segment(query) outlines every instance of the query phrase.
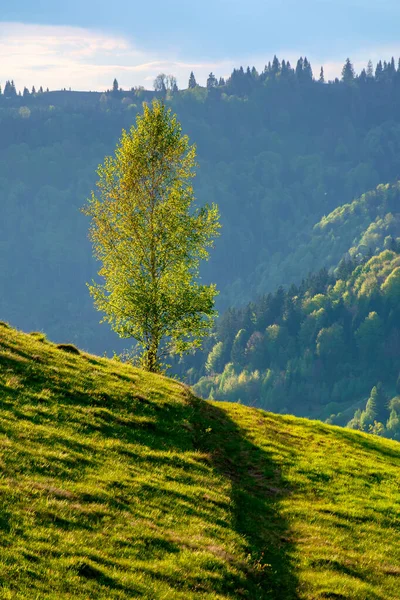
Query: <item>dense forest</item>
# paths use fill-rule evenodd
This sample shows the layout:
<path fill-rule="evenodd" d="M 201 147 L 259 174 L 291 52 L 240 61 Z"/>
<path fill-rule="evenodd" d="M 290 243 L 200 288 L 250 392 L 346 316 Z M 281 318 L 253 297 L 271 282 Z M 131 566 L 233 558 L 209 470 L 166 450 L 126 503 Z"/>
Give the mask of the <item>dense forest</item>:
<path fill-rule="evenodd" d="M 220 319 L 213 340 L 203 354 L 185 360 L 186 376 L 198 394 L 206 398 L 214 398 L 254 405 L 271 411 L 309 416 L 400 439 L 400 367 L 398 358 L 400 353 L 400 240 L 387 236 L 385 245 L 392 247 L 370 258 L 343 259 L 332 274 L 324 269 L 285 291 L 282 287 L 241 309 L 230 309 Z"/>
<path fill-rule="evenodd" d="M 235 69 L 227 81 L 210 73 L 206 87 L 198 86 L 192 73 L 187 88 L 179 91 L 174 77 L 159 76 L 152 91 L 136 88 L 121 90 L 116 80 L 107 93 L 29 90 L 18 93 L 14 82 L 7 82 L 0 96 L 0 194 L 3 206 L 0 227 L 0 318 L 27 330 L 45 330 L 54 340 L 74 342 L 96 353 L 120 351 L 131 343 L 120 339 L 100 324 L 85 285 L 97 272 L 87 237 L 88 222 L 80 210 L 96 181 L 96 167 L 114 148 L 122 128 L 129 129 L 145 101 L 162 97 L 177 115 L 191 141 L 197 144 L 199 167 L 195 190 L 199 204 L 215 202 L 220 207 L 223 230 L 211 259 L 202 271 L 203 281 L 216 283 L 220 292 L 218 305 L 221 315 L 214 336 L 203 351 L 174 366 L 174 371 L 195 385 L 199 394 L 256 404 L 272 410 L 317 417 L 398 437 L 398 356 L 400 348 L 398 289 L 400 221 L 400 81 L 400 66 L 392 59 L 367 68 L 357 75 L 348 59 L 338 80 L 325 82 L 323 70 L 315 78 L 308 59 L 299 59 L 295 68 L 275 57 L 260 74 L 255 68 Z"/>
<path fill-rule="evenodd" d="M 203 270 L 203 280 L 216 282 L 220 292 L 218 307 L 221 311 L 232 305 L 238 306 L 282 285 L 298 283 L 311 271 L 336 266 L 343 252 L 353 246 L 353 228 L 346 220 L 354 217 L 352 209 L 345 209 L 342 226 L 340 214 L 327 224 L 323 217 L 381 183 L 395 181 L 400 175 L 400 72 L 393 59 L 356 75 L 350 61 L 345 63 L 341 80 L 325 83 L 322 75 L 314 79 L 308 59 L 300 59 L 295 68 L 276 58 L 260 74 L 254 69 L 236 69 L 226 81 L 210 75 L 207 87 L 198 86 L 193 74 L 187 89 L 179 91 L 173 78 L 158 78 L 156 91 L 119 89 L 117 81 L 108 93 L 45 92 L 40 88 L 18 94 L 14 84 L 8 81 L 0 98 L 0 192 L 2 200 L 2 217 L 0 221 L 0 312 L 3 318 L 24 329 L 44 329 L 54 339 L 71 341 L 98 353 L 118 351 L 130 342 L 121 342 L 104 326 L 100 326 L 85 285 L 97 273 L 87 238 L 87 220 L 79 211 L 96 182 L 96 167 L 113 149 L 122 129 L 130 127 L 144 100 L 162 96 L 178 115 L 184 130 L 198 147 L 199 168 L 195 188 L 199 204 L 215 201 L 220 207 L 223 230 L 210 261 Z M 367 214 L 359 225 L 366 233 L 371 224 Z M 363 244 L 361 230 L 357 244 Z M 378 212 L 374 218 L 386 218 Z"/>

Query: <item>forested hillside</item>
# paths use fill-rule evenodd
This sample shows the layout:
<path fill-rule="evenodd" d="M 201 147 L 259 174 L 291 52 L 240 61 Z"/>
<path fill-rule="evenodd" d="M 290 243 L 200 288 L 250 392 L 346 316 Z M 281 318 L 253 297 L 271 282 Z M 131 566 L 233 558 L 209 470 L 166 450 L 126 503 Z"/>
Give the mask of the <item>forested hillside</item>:
<path fill-rule="evenodd" d="M 201 377 L 194 389 L 200 396 L 241 402 L 273 411 L 317 418 L 390 437 L 400 440 L 400 374 L 398 357 L 400 352 L 400 239 L 396 242 L 391 237 L 393 250 L 386 250 L 371 258 L 345 259 L 334 273 L 323 270 L 303 281 L 299 287 L 293 285 L 286 291 L 281 287 L 275 293 L 266 295 L 258 303 L 251 303 L 241 310 L 228 310 L 220 320 L 213 340 L 203 354 L 199 353 L 184 363 L 188 381 L 194 383 Z"/>
<path fill-rule="evenodd" d="M 118 350 L 131 342 L 121 342 L 104 326 L 100 326 L 85 285 L 97 272 L 86 237 L 88 222 L 79 210 L 95 184 L 95 168 L 113 149 L 123 127 L 131 126 L 143 100 L 162 95 L 178 116 L 184 131 L 198 147 L 199 167 L 195 188 L 199 203 L 216 202 L 220 207 L 223 230 L 211 259 L 203 272 L 204 280 L 215 282 L 220 290 L 219 307 L 237 306 L 283 285 L 298 284 L 310 271 L 337 265 L 344 253 L 353 247 L 356 255 L 364 248 L 384 249 L 384 238 L 398 230 L 398 188 L 379 188 L 352 205 L 354 199 L 382 184 L 396 181 L 400 176 L 400 72 L 393 60 L 355 75 L 350 62 L 345 63 L 342 79 L 329 83 L 313 78 L 310 62 L 300 59 L 295 69 L 275 58 L 260 74 L 254 69 L 236 69 L 227 81 L 210 78 L 206 89 L 191 81 L 189 89 L 149 92 L 140 89 L 123 91 L 116 86 L 109 93 L 27 92 L 19 97 L 10 83 L 0 96 L 0 190 L 2 209 L 0 224 L 0 317 L 26 329 L 44 329 L 53 339 L 74 341 L 86 348 L 99 352 Z M 346 204 L 350 206 L 326 218 L 335 209 Z"/>

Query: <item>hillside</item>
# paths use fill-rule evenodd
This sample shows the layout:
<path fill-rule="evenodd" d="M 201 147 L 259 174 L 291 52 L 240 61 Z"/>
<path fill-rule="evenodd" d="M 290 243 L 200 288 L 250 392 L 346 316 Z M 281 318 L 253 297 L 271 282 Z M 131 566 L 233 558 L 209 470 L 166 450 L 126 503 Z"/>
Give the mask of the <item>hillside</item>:
<path fill-rule="evenodd" d="M 175 368 L 194 388 L 195 393 L 204 398 L 234 401 L 276 412 L 320 419 L 338 425 L 344 425 L 400 440 L 400 377 L 398 359 L 400 344 L 400 295 L 399 290 L 400 258 L 398 241 L 390 237 L 394 250 L 385 250 L 370 258 L 361 254 L 341 262 L 337 270 L 331 274 L 325 269 L 305 279 L 300 286 L 291 286 L 287 291 L 282 288 L 238 310 L 231 309 L 220 318 L 213 337 L 208 340 L 203 350 L 180 361 Z M 367 410 L 368 399 L 379 389 L 373 410 Z"/>
<path fill-rule="evenodd" d="M 136 370 L 127 365 L 79 352 L 71 346 L 56 347 L 40 333 L 22 334 L 1 323 L 0 328 L 0 575 L 1 597 L 13 599 L 163 599 L 318 599 L 327 598 L 396 600 L 400 570 L 400 500 L 398 494 L 399 444 L 367 435 L 288 416 L 279 416 L 233 404 L 198 401 L 179 383 Z"/>
<path fill-rule="evenodd" d="M 299 264 L 299 270 L 303 272 L 301 265 L 306 264 L 313 270 L 323 266 L 327 268 L 336 268 L 343 257 L 361 258 L 378 253 L 385 249 L 393 249 L 396 240 L 400 238 L 400 182 L 392 184 L 379 185 L 376 189 L 370 190 L 351 202 L 338 207 L 315 224 L 306 241 L 294 249 L 292 253 L 283 260 L 279 267 L 285 269 L 287 265 Z"/>
<path fill-rule="evenodd" d="M 205 282 L 215 282 L 219 290 L 218 309 L 240 305 L 284 285 L 298 284 L 309 272 L 334 265 L 353 244 L 352 215 L 346 210 L 339 244 L 336 226 L 319 231 L 313 227 L 327 215 L 380 185 L 396 181 L 400 172 L 400 73 L 391 62 L 385 62 L 374 76 L 363 73 L 350 81 L 324 83 L 313 80 L 311 67 L 301 60 L 294 70 L 286 61 L 275 59 L 261 74 L 254 69 L 235 69 L 226 83 L 208 89 L 198 86 L 162 96 L 176 114 L 191 142 L 198 146 L 199 171 L 194 184 L 199 204 L 217 202 L 221 212 L 222 234 L 202 275 Z M 85 285 L 96 275 L 96 267 L 87 238 L 88 222 L 79 211 L 96 182 L 96 168 L 113 150 L 123 128 L 130 129 L 143 104 L 157 94 L 140 89 L 105 93 L 50 92 L 9 96 L 0 93 L 0 196 L 2 200 L 2 218 L 0 222 L 0 313 L 2 318 L 25 330 L 45 329 L 52 338 L 67 339 L 98 354 L 122 350 L 120 341 L 105 326 L 101 327 Z M 362 224 L 366 231 L 372 221 Z"/>

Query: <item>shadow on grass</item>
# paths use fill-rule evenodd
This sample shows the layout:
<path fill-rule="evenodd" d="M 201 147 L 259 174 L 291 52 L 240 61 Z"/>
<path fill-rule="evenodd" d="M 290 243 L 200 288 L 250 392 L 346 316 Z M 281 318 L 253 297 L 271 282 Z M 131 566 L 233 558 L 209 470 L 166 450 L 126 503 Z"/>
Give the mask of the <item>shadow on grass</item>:
<path fill-rule="evenodd" d="M 282 497 L 290 492 L 277 464 L 273 460 L 270 455 L 247 439 L 245 434 L 223 409 L 190 396 L 189 402 L 193 410 L 192 418 L 196 428 L 194 436 L 195 444 L 198 449 L 210 454 L 214 467 L 224 476 L 229 478 L 232 488 L 233 527 L 246 541 L 249 560 L 246 576 L 247 585 L 251 599 L 294 600 L 299 598 L 297 591 L 297 580 L 291 555 L 294 548 L 289 525 L 281 513 L 279 505 Z"/>
<path fill-rule="evenodd" d="M 225 593 L 234 598 L 246 597 L 252 600 L 298 600 L 297 585 L 292 558 L 293 544 L 289 525 L 280 510 L 280 501 L 290 490 L 279 469 L 270 454 L 253 443 L 221 407 L 196 399 L 189 394 L 187 403 L 173 402 L 161 407 L 153 390 L 147 399 L 136 395 L 135 384 L 123 400 L 113 397 L 88 379 L 87 384 L 94 388 L 77 391 L 74 377 L 61 379 L 38 361 L 27 362 L 29 355 L 9 347 L 13 354 L 0 356 L 0 367 L 20 377 L 27 390 L 39 392 L 42 388 L 50 388 L 53 396 L 49 404 L 63 408 L 53 413 L 59 426 L 65 421 L 71 426 L 75 423 L 86 436 L 89 447 L 78 447 L 72 439 L 51 433 L 40 442 L 43 448 L 66 449 L 62 464 L 51 454 L 42 466 L 35 460 L 29 460 L 25 468 L 33 475 L 48 475 L 71 479 L 82 477 L 88 467 L 95 466 L 96 458 L 90 447 L 91 436 L 117 439 L 121 444 L 120 451 L 134 461 L 142 460 L 135 455 L 134 444 L 146 445 L 150 451 L 146 456 L 147 463 L 155 469 L 170 459 L 175 465 L 179 458 L 152 456 L 151 451 L 171 449 L 176 454 L 196 449 L 209 456 L 214 469 L 231 483 L 231 521 L 218 525 L 233 528 L 244 540 L 246 560 L 237 561 L 236 572 L 222 566 L 218 579 L 214 578 L 215 563 L 210 567 L 209 581 L 187 577 L 183 580 L 176 574 L 170 574 L 172 588 L 189 591 L 213 588 L 213 593 Z M 164 489 L 160 504 L 156 480 L 152 485 L 142 485 L 138 502 L 150 506 L 154 501 L 167 513 L 171 504 L 179 505 L 182 513 L 217 524 L 216 508 L 200 506 L 194 497 Z M 20 398 L 18 392 L 0 384 L 0 395 L 7 396 L 7 401 L 2 404 L 2 410 L 13 411 L 18 419 L 30 420 L 34 424 L 48 422 L 46 415 L 39 414 L 41 403 L 32 397 Z M 61 530 L 79 527 L 102 528 L 101 522 L 87 523 L 82 516 L 76 523 L 60 515 L 50 513 L 47 519 Z M 103 586 L 116 589 L 119 585 L 111 578 L 106 578 L 93 566 L 81 568 L 80 577 L 100 579 Z M 113 502 L 126 511 L 133 511 L 128 490 L 121 489 L 113 495 Z M 157 545 L 145 544 L 149 560 L 157 554 L 175 554 L 175 545 Z M 180 477 L 184 480 L 203 472 L 205 463 L 191 464 L 189 469 L 183 460 Z M 148 570 L 151 577 L 166 580 L 167 574 Z M 114 408 L 124 411 L 117 416 L 109 411 Z M 225 556 L 226 566 L 234 558 Z M 130 411 L 133 417 L 126 416 L 125 411 Z M 18 398 L 18 408 L 12 404 Z M 160 401 L 165 398 L 160 392 Z M 23 407 L 27 403 L 26 415 Z M 81 502 L 90 500 L 82 497 Z M 137 416 L 143 417 L 140 423 Z"/>

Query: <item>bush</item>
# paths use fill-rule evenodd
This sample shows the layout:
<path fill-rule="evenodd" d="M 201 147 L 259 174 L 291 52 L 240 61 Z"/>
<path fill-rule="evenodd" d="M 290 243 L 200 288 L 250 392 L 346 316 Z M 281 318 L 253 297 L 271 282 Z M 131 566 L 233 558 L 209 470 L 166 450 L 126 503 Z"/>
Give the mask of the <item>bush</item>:
<path fill-rule="evenodd" d="M 79 355 L 80 353 L 79 349 L 75 346 L 72 344 L 58 344 L 57 347 L 57 349 L 61 350 L 68 353 L 73 354 Z"/>
<path fill-rule="evenodd" d="M 40 332 L 30 332 L 29 336 L 30 335 L 40 342 L 46 342 L 48 341 L 46 336 L 44 333 Z"/>

